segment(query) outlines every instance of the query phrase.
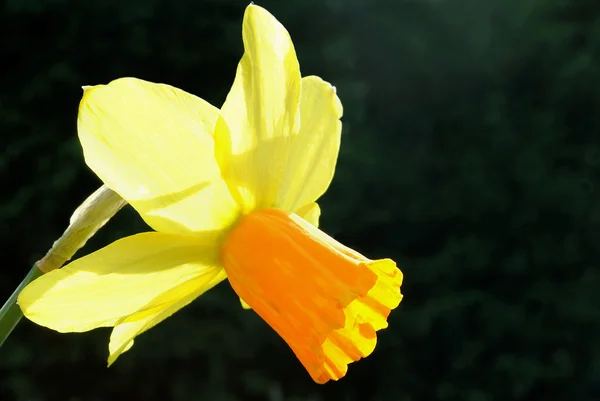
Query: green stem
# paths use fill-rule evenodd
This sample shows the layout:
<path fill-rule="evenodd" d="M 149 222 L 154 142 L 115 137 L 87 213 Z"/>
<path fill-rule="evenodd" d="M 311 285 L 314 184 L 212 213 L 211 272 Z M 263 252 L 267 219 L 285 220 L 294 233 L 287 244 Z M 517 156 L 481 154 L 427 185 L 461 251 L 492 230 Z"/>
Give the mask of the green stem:
<path fill-rule="evenodd" d="M 105 185 L 103 185 L 85 200 L 75 211 L 71 217 L 69 225 L 63 234 L 54 244 L 44 257 L 36 263 L 18 287 L 0 310 L 0 347 L 3 344 L 23 316 L 20 308 L 17 303 L 18 296 L 23 289 L 31 282 L 42 275 L 42 270 L 48 272 L 62 267 L 67 261 L 71 259 L 78 250 L 84 246 L 86 242 L 120 210 L 127 203 L 120 196 Z"/>
<path fill-rule="evenodd" d="M 27 285 L 35 279 L 39 277 L 43 274 L 37 267 L 37 265 L 34 265 L 26 276 L 0 310 L 0 347 L 11 333 L 23 316 L 23 314 L 17 303 L 17 299 L 19 294 L 23 289 Z"/>

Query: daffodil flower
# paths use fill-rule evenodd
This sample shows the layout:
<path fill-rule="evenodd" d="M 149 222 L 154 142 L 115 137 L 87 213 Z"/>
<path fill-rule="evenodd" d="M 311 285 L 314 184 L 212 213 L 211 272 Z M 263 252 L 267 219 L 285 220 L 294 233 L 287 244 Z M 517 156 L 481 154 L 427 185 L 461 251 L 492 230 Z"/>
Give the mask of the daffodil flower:
<path fill-rule="evenodd" d="M 317 228 L 320 210 L 316 200 L 325 192 L 333 177 L 340 141 L 342 108 L 334 87 L 316 76 L 301 77 L 293 44 L 286 29 L 264 9 L 250 4 L 243 17 L 244 52 L 234 82 L 221 111 L 201 99 L 176 88 L 125 77 L 104 85 L 86 87 L 79 111 L 78 132 L 87 164 L 108 186 L 130 203 L 154 231 L 123 238 L 58 270 L 47 273 L 27 286 L 18 298 L 25 316 L 34 322 L 60 332 L 82 332 L 101 327 L 113 327 L 109 345 L 109 365 L 133 345 L 134 338 L 159 323 L 226 278 L 247 308 L 251 308 L 285 340 L 316 383 L 323 383 L 345 376 L 348 364 L 370 354 L 376 346 L 376 331 L 387 327 L 387 316 L 400 303 L 402 274 L 391 259 L 371 260 L 341 244 Z"/>

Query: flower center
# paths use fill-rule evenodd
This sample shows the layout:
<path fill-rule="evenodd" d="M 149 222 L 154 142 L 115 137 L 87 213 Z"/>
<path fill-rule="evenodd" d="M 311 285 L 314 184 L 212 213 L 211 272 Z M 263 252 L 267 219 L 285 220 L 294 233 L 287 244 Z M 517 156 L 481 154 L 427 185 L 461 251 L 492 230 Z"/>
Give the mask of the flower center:
<path fill-rule="evenodd" d="M 348 364 L 370 354 L 375 347 L 377 330 L 387 327 L 386 319 L 391 310 L 401 301 L 400 287 L 403 276 L 390 259 L 372 261 L 339 243 L 298 216 L 275 209 L 263 209 L 244 216 L 229 233 L 222 248 L 221 259 L 235 292 L 285 340 L 316 382 L 323 383 L 331 379 L 336 380 L 345 375 Z"/>

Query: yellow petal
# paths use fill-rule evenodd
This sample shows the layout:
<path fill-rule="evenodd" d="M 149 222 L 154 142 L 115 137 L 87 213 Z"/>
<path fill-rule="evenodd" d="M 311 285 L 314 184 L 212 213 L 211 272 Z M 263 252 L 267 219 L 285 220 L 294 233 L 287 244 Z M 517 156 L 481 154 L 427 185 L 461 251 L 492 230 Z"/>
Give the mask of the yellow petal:
<path fill-rule="evenodd" d="M 99 327 L 115 326 L 134 314 L 146 312 L 171 303 L 175 304 L 189 295 L 189 285 L 201 292 L 221 273 L 216 237 L 193 237 L 151 232 L 139 234 L 121 239 L 102 249 L 72 262 L 63 268 L 49 272 L 31 283 L 19 294 L 18 302 L 25 316 L 36 323 L 60 332 L 83 332 Z"/>
<path fill-rule="evenodd" d="M 244 300 L 240 298 L 240 302 L 243 309 L 249 310 L 251 309 L 250 305 L 247 304 Z"/>
<path fill-rule="evenodd" d="M 316 227 L 319 227 L 319 220 L 321 212 L 319 205 L 315 201 L 310 203 L 300 208 L 295 211 L 295 214 L 299 216 L 310 223 Z"/>
<path fill-rule="evenodd" d="M 87 164 L 106 184 L 131 204 L 151 227 L 158 231 L 173 233 L 186 233 L 208 230 L 218 230 L 228 227 L 237 216 L 237 206 L 221 177 L 219 168 L 214 157 L 214 141 L 212 135 L 219 110 L 203 100 L 176 88 L 132 78 L 121 78 L 108 84 L 85 88 L 79 111 L 78 130 Z"/>
<path fill-rule="evenodd" d="M 239 64 L 233 86 L 222 108 L 222 116 L 215 131 L 216 155 L 223 173 L 235 198 L 245 211 L 272 205 L 277 196 L 284 172 L 287 168 L 291 137 L 297 130 L 297 118 L 300 95 L 300 70 L 292 42 L 287 31 L 274 17 L 261 7 L 251 5 L 246 10 L 243 22 L 243 37 L 245 52 Z"/>
<path fill-rule="evenodd" d="M 215 274 L 208 274 L 186 282 L 174 289 L 160 296 L 156 301 L 157 306 L 155 308 L 135 313 L 131 315 L 115 326 L 111 334 L 109 346 L 109 356 L 108 361 L 109 367 L 123 353 L 131 348 L 135 337 L 150 329 L 182 308 L 187 305 L 199 296 L 226 278 L 225 272 L 222 268 L 213 272 Z"/>
<path fill-rule="evenodd" d="M 332 181 L 339 152 L 342 125 L 340 120 L 343 112 L 342 106 L 334 87 L 320 78 L 312 76 L 302 78 L 302 88 L 300 104 L 300 128 L 298 133 L 294 135 L 289 143 L 290 148 L 286 168 L 274 206 L 289 211 L 293 211 L 306 204 L 317 200 L 327 189 Z"/>

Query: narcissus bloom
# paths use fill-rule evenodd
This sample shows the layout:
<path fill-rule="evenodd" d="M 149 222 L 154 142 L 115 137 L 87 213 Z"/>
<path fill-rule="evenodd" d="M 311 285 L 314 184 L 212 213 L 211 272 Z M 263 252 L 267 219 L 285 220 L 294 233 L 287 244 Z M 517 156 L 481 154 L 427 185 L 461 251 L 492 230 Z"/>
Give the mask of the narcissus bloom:
<path fill-rule="evenodd" d="M 286 29 L 264 9 L 253 5 L 247 8 L 243 22 L 244 54 L 239 64 L 233 86 L 220 110 L 199 98 L 171 86 L 129 78 L 118 79 L 106 85 L 85 88 L 78 119 L 78 131 L 87 164 L 111 188 L 131 204 L 154 231 L 126 237 L 35 280 L 20 294 L 19 303 L 27 319 L 60 332 L 81 332 L 100 327 L 114 327 L 109 342 L 109 365 L 133 345 L 134 338 L 168 317 L 226 278 L 247 308 L 251 308 L 284 339 L 316 382 L 322 383 L 345 376 L 348 364 L 372 353 L 376 343 L 376 331 L 385 328 L 390 311 L 400 303 L 402 275 L 391 259 L 371 260 L 337 242 L 317 228 L 320 210 L 316 200 L 324 193 L 332 180 L 340 143 L 342 106 L 333 87 L 316 76 L 301 77 L 295 50 Z"/>

